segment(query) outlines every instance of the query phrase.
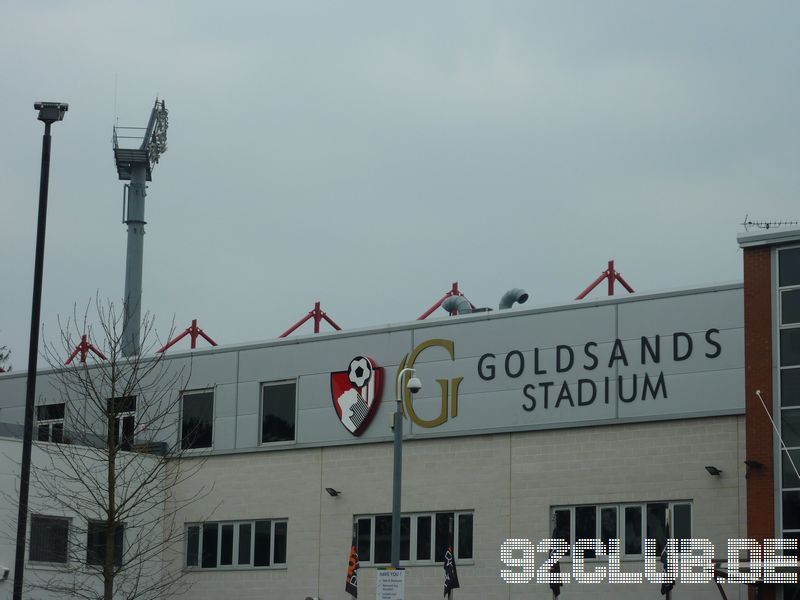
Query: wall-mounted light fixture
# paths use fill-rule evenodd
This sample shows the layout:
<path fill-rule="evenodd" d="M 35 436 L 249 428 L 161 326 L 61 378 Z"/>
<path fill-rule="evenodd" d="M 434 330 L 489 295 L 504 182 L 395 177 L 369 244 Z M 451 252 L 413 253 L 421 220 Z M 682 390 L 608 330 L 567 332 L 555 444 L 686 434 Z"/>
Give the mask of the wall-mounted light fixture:
<path fill-rule="evenodd" d="M 705 466 L 706 471 L 711 475 L 714 476 L 720 476 L 722 472 L 723 471 L 714 466 Z"/>
<path fill-rule="evenodd" d="M 326 487 L 325 490 L 331 497 L 336 497 L 342 494 L 341 493 L 341 492 L 331 487 Z"/>
<path fill-rule="evenodd" d="M 748 478 L 751 469 L 760 469 L 764 466 L 761 462 L 757 460 L 748 459 L 743 462 L 747 466 L 746 471 L 745 478 Z"/>

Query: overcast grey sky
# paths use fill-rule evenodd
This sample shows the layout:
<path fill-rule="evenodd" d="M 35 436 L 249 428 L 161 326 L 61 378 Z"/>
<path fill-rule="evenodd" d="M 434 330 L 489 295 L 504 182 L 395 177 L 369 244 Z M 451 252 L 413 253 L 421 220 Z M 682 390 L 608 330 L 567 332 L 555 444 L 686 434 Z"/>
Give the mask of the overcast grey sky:
<path fill-rule="evenodd" d="M 126 232 L 120 221 L 123 183 L 117 180 L 110 139 L 116 113 L 121 125 L 145 126 L 155 95 L 165 99 L 169 112 L 168 150 L 157 167 L 147 196 L 143 305 L 156 313 L 162 332 L 173 318 L 181 329 L 193 318 L 221 344 L 273 338 L 310 310 L 316 299 L 344 329 L 415 319 L 456 281 L 474 304 L 493 307 L 507 287 L 524 287 L 533 295 L 527 306 L 568 302 L 613 259 L 637 292 L 741 280 L 741 257 L 735 238 L 746 213 L 757 219 L 798 219 L 800 137 L 800 4 L 794 2 L 671 1 L 499 2 L 16 2 L 0 0 L 0 224 L 0 345 L 9 345 L 15 370 L 26 368 L 42 127 L 31 104 L 39 99 L 69 102 L 66 120 L 54 126 L 42 317 L 46 337 L 57 334 L 56 319 L 96 295 L 119 300 L 123 294 Z"/>

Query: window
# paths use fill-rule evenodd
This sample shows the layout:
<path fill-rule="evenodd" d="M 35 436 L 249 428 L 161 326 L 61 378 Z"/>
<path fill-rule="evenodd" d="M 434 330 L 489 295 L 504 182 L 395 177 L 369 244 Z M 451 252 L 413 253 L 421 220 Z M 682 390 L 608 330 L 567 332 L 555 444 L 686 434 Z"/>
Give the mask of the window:
<path fill-rule="evenodd" d="M 617 531 L 617 518 L 618 512 L 617 507 L 602 507 L 600 510 L 600 530 L 601 534 L 600 538 L 603 543 L 607 544 L 608 540 L 616 537 Z"/>
<path fill-rule="evenodd" d="M 186 545 L 186 567 L 203 569 L 228 568 L 285 567 L 287 560 L 287 520 L 255 520 L 191 524 L 187 526 Z"/>
<path fill-rule="evenodd" d="M 800 530 L 800 491 L 796 490 L 784 490 L 782 499 L 783 509 L 783 528 L 791 530 Z"/>
<path fill-rule="evenodd" d="M 557 539 L 563 539 L 570 545 L 577 539 L 599 539 L 605 544 L 608 540 L 617 538 L 619 506 L 608 506 L 598 507 L 590 504 L 589 506 L 582 506 L 559 508 L 554 510 L 552 520 L 552 538 Z M 584 554 L 585 558 L 595 558 L 596 554 L 594 550 L 586 550 Z M 573 538 L 571 533 L 573 529 L 573 521 L 575 534 Z"/>
<path fill-rule="evenodd" d="M 623 555 L 632 556 L 641 556 L 643 552 L 643 539 L 656 539 L 656 553 L 661 552 L 668 538 L 684 539 L 690 538 L 692 533 L 691 514 L 691 504 L 687 502 L 657 502 L 623 505 L 592 505 L 565 507 L 557 507 L 552 510 L 553 538 L 563 539 L 571 545 L 580 539 L 599 539 L 605 544 L 611 539 L 620 539 L 620 548 Z M 584 555 L 588 558 L 595 558 L 594 551 L 587 551 Z"/>
<path fill-rule="evenodd" d="M 635 555 L 642 554 L 642 506 L 625 506 L 625 519 L 624 542 L 623 547 L 625 555 Z"/>
<path fill-rule="evenodd" d="M 800 324 L 800 289 L 792 289 L 781 292 L 780 296 L 781 300 L 781 325 L 796 324 Z"/>
<path fill-rule="evenodd" d="M 103 566 L 105 559 L 107 523 L 99 521 L 91 521 L 88 523 L 87 536 L 87 554 L 86 561 L 88 565 L 92 565 Z M 122 563 L 124 536 L 124 524 L 118 522 L 114 528 L 114 565 L 120 567 Z"/>
<path fill-rule="evenodd" d="M 569 543 L 572 538 L 571 535 L 571 509 L 567 508 L 563 509 L 558 509 L 554 511 L 553 522 L 553 526 L 552 539 L 563 539 Z"/>
<path fill-rule="evenodd" d="M 295 435 L 296 381 L 289 382 L 262 384 L 262 397 L 261 410 L 262 417 L 261 442 L 266 443 L 294 441 Z"/>
<path fill-rule="evenodd" d="M 37 433 L 37 441 L 61 443 L 63 442 L 65 403 L 42 405 L 36 407 Z"/>
<path fill-rule="evenodd" d="M 789 366 L 796 366 L 800 365 L 800 328 L 796 327 L 782 329 L 780 332 L 780 364 L 782 367 Z"/>
<path fill-rule="evenodd" d="M 458 540 L 458 544 L 456 548 L 456 555 L 462 559 L 473 559 L 473 518 L 472 514 L 459 514 L 457 528 L 459 533 Z"/>
<path fill-rule="evenodd" d="M 782 484 L 784 488 L 800 488 L 800 480 L 797 476 L 786 452 L 782 452 Z M 791 450 L 787 453 L 791 456 L 791 460 L 796 465 L 800 464 L 800 450 Z"/>
<path fill-rule="evenodd" d="M 691 533 L 692 529 L 691 524 L 691 504 L 675 504 L 673 507 L 673 516 L 671 536 L 676 539 L 687 539 L 691 538 Z"/>
<path fill-rule="evenodd" d="M 667 534 L 667 517 L 668 503 L 651 503 L 646 505 L 647 514 L 646 527 L 647 539 L 652 539 L 656 540 L 656 555 L 660 555 L 666 544 Z"/>
<path fill-rule="evenodd" d="M 792 248 L 779 251 L 779 286 L 782 287 L 800 285 L 800 248 Z"/>
<path fill-rule="evenodd" d="M 597 522 L 597 507 L 593 506 L 579 506 L 574 508 L 575 514 L 575 539 L 590 539 L 599 538 Z M 585 554 L 585 558 L 594 558 L 596 553 L 592 550 L 588 550 Z"/>
<path fill-rule="evenodd" d="M 779 369 L 780 427 L 781 435 L 795 464 L 800 464 L 800 248 L 781 249 L 777 252 L 778 266 L 778 285 L 775 293 L 778 300 L 779 318 L 776 334 L 779 340 Z M 800 482 L 785 451 L 781 456 L 782 463 L 781 470 L 782 534 L 784 538 L 795 538 L 800 536 Z"/>
<path fill-rule="evenodd" d="M 456 560 L 473 560 L 473 512 L 441 512 L 417 514 L 402 515 L 400 526 L 400 560 L 409 563 L 424 564 L 443 563 L 448 546 L 452 545 Z M 357 533 L 357 548 L 360 564 L 373 565 L 389 564 L 391 560 L 391 514 L 360 516 L 355 518 Z"/>
<path fill-rule="evenodd" d="M 135 426 L 136 404 L 136 396 L 125 396 L 127 397 L 114 398 L 108 400 L 108 411 L 114 415 L 114 423 L 113 444 L 121 450 L 129 451 L 133 449 Z"/>
<path fill-rule="evenodd" d="M 65 518 L 36 515 L 32 515 L 30 525 L 30 537 L 29 558 L 30 562 L 40 562 L 66 564 L 68 560 L 69 528 L 69 519 Z"/>
<path fill-rule="evenodd" d="M 214 393 L 212 389 L 203 391 L 184 392 L 182 396 L 182 416 L 181 447 L 185 449 L 206 448 L 212 447 L 213 435 L 214 401 Z"/>
<path fill-rule="evenodd" d="M 357 519 L 357 549 L 359 561 L 365 563 L 372 563 L 372 558 L 371 548 L 372 546 L 372 525 L 373 519 L 369 517 Z"/>
<path fill-rule="evenodd" d="M 782 407 L 791 407 L 800 406 L 800 369 L 795 368 L 793 369 L 782 369 L 780 375 L 780 389 L 781 403 Z"/>

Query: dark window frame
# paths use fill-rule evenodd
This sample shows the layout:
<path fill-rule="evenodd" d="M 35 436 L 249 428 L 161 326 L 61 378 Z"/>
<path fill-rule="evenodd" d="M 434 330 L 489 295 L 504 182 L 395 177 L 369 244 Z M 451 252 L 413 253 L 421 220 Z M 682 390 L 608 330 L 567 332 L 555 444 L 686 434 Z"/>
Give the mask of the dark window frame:
<path fill-rule="evenodd" d="M 570 511 L 570 538 L 568 542 L 572 548 L 577 538 L 576 535 L 575 508 L 584 509 L 590 507 L 595 507 L 595 539 L 602 539 L 602 510 L 614 508 L 616 512 L 616 534 L 611 539 L 620 539 L 620 554 L 621 558 L 639 559 L 643 558 L 644 540 L 648 538 L 647 532 L 648 518 L 648 506 L 666 504 L 669 515 L 671 528 L 669 537 L 674 539 L 675 506 L 689 506 L 690 532 L 694 532 L 694 509 L 692 500 L 665 500 L 659 501 L 565 505 L 553 506 L 550 510 L 550 531 L 552 532 L 556 511 Z M 639 519 L 641 552 L 635 553 L 626 553 L 626 543 L 627 539 L 626 530 L 626 512 L 628 508 L 639 509 Z M 588 552 L 585 560 L 607 560 L 606 557 L 592 558 Z"/>
<path fill-rule="evenodd" d="M 51 404 L 42 404 L 36 406 L 36 429 L 37 441 L 41 442 L 60 443 L 64 443 L 64 429 L 66 410 L 66 403 L 53 403 Z M 46 414 L 53 412 L 53 408 L 61 407 L 55 412 L 60 412 L 60 416 L 57 414 Z M 46 428 L 46 436 L 41 435 L 45 430 L 41 428 Z"/>
<path fill-rule="evenodd" d="M 259 392 L 259 445 L 265 446 L 294 444 L 297 440 L 297 423 L 298 401 L 298 381 L 295 377 L 294 379 L 289 379 L 261 382 Z M 288 439 L 264 440 L 265 400 L 265 390 L 271 387 L 286 386 L 291 384 L 294 388 L 292 415 L 293 420 L 292 427 L 292 437 Z"/>
<path fill-rule="evenodd" d="M 94 567 L 102 567 L 104 562 L 105 546 L 105 542 L 104 537 L 102 542 L 97 541 L 106 533 L 102 530 L 106 527 L 106 522 L 102 521 L 88 521 L 86 532 L 86 565 Z M 117 568 L 122 566 L 125 549 L 125 522 L 116 524 L 115 535 L 114 564 Z M 96 536 L 94 540 L 92 536 Z"/>
<path fill-rule="evenodd" d="M 29 525 L 29 537 L 28 562 L 34 564 L 65 566 L 70 565 L 70 551 L 71 519 L 67 517 L 39 514 L 31 514 Z M 35 527 L 43 525 L 45 521 L 56 522 L 61 522 L 65 528 L 65 539 L 58 544 L 63 544 L 63 560 L 47 560 L 43 555 L 51 554 L 59 551 L 51 547 L 45 548 L 39 548 L 35 545 L 38 540 L 41 539 L 41 535 L 36 535 Z"/>
<path fill-rule="evenodd" d="M 455 557 L 457 563 L 473 564 L 475 559 L 475 510 L 447 510 L 442 511 L 405 513 L 401 513 L 401 535 L 402 533 L 402 520 L 409 519 L 408 551 L 407 558 L 403 558 L 403 542 L 401 538 L 401 558 L 400 563 L 404 565 L 442 565 L 444 560 L 437 560 L 437 550 L 439 543 L 437 536 L 436 515 L 453 515 L 453 546 Z M 355 515 L 353 521 L 360 537 L 359 521 L 368 521 L 370 525 L 369 540 L 369 554 L 366 558 L 361 556 L 363 552 L 359 551 L 359 565 L 371 567 L 387 565 L 391 562 L 376 561 L 376 517 L 383 518 L 387 517 L 391 518 L 391 514 L 384 513 Z M 430 519 L 430 542 L 428 548 L 429 558 L 419 558 L 418 534 L 419 518 Z M 461 517 L 470 517 L 470 522 L 472 545 L 469 557 L 460 556 L 460 539 Z"/>
<path fill-rule="evenodd" d="M 217 521 L 186 523 L 185 530 L 183 569 L 195 571 L 236 570 L 286 569 L 288 565 L 288 518 L 258 519 Z M 267 522 L 269 529 L 269 550 L 268 565 L 256 565 L 256 526 Z M 214 555 L 214 566 L 203 566 L 203 553 L 205 549 L 205 528 L 216 528 Z M 230 547 L 230 563 L 222 564 L 223 548 L 223 527 L 233 526 Z M 249 527 L 249 542 L 247 546 L 248 562 L 240 564 L 240 538 L 243 526 Z M 275 529 L 283 529 L 283 546 L 278 548 L 279 538 Z M 277 553 L 282 553 L 284 562 L 276 562 Z M 189 564 L 190 555 L 196 558 L 196 564 Z M 196 538 L 196 548 L 189 547 Z"/>
<path fill-rule="evenodd" d="M 779 320 L 778 322 L 781 327 L 785 327 L 800 326 L 800 316 L 794 318 L 796 319 L 787 321 L 790 312 L 797 312 L 797 310 L 788 308 L 794 303 L 785 301 L 798 296 L 800 293 L 800 286 L 796 286 L 780 288 L 778 292 L 779 314 Z"/>
<path fill-rule="evenodd" d="M 113 411 L 115 427 L 114 436 L 114 440 L 120 451 L 132 451 L 135 443 L 135 439 L 137 418 L 137 410 L 138 404 L 136 395 L 124 396 L 107 399 L 107 405 L 109 413 Z M 126 436 L 125 432 L 127 423 L 130 423 L 130 435 Z"/>
<path fill-rule="evenodd" d="M 210 388 L 185 390 L 181 393 L 180 412 L 180 444 L 182 450 L 206 450 L 214 448 L 214 426 L 216 410 L 216 399 L 215 388 Z M 203 396 L 211 394 L 210 440 L 207 445 L 198 445 L 197 440 L 200 436 L 196 433 L 189 439 L 191 434 L 187 434 L 186 429 L 185 417 L 186 413 L 185 406 L 185 402 L 193 396 Z"/>
<path fill-rule="evenodd" d="M 796 246 L 789 246 L 791 247 L 779 248 L 777 252 L 777 262 L 778 262 L 776 271 L 777 279 L 776 284 L 778 288 L 782 289 L 800 286 L 800 278 L 797 282 L 784 281 L 785 278 L 788 279 L 788 277 L 784 277 L 784 273 L 782 269 L 781 260 L 782 256 L 791 254 L 796 255 L 800 253 L 800 247 Z M 789 275 L 787 268 L 786 275 Z"/>

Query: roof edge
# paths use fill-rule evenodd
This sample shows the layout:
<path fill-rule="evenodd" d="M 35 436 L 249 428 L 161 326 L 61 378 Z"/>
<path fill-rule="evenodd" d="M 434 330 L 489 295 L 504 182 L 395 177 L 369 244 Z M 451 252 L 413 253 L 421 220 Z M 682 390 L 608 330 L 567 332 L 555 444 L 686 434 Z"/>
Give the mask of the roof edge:
<path fill-rule="evenodd" d="M 737 235 L 737 241 L 740 247 L 744 248 L 764 246 L 769 246 L 800 241 L 800 228 L 787 229 L 770 231 L 766 230 L 755 232 L 742 232 Z"/>
<path fill-rule="evenodd" d="M 184 358 L 287 345 L 310 343 L 323 340 L 428 328 L 450 324 L 510 318 L 527 315 L 580 309 L 681 296 L 686 296 L 743 289 L 743 282 L 730 282 L 694 288 L 678 288 L 646 293 L 639 293 L 623 296 L 607 297 L 588 301 L 582 300 L 550 305 L 545 305 L 524 309 L 509 309 L 422 320 L 417 320 L 314 334 L 309 334 L 287 338 L 277 338 L 240 343 L 169 353 L 165 358 Z M 27 372 L 15 371 L 0 375 L 0 380 L 27 376 Z M 52 368 L 37 370 L 37 375 L 44 375 L 54 371 Z"/>

